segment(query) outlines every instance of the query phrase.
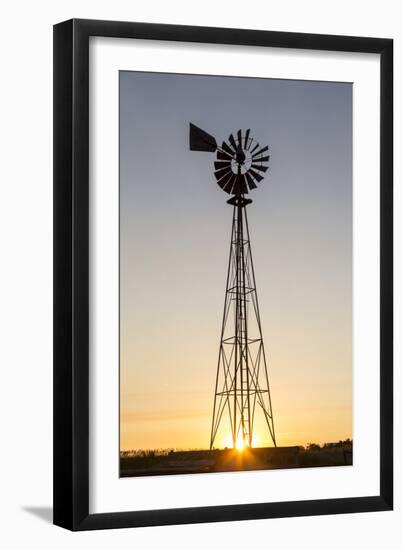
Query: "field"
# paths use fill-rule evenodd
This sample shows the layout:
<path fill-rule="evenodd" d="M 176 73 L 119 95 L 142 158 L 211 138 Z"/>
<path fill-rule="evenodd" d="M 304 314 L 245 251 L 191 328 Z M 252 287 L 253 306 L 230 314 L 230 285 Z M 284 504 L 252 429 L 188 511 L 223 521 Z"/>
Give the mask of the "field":
<path fill-rule="evenodd" d="M 300 446 L 269 448 L 258 448 L 239 450 L 227 449 L 172 451 L 137 451 L 121 453 L 120 460 L 120 477 L 126 477 L 156 475 L 236 471 L 334 466 L 341 466 L 352 465 L 352 443 L 347 444 L 327 444 L 322 447 L 315 445 L 311 445 L 305 448 Z"/>

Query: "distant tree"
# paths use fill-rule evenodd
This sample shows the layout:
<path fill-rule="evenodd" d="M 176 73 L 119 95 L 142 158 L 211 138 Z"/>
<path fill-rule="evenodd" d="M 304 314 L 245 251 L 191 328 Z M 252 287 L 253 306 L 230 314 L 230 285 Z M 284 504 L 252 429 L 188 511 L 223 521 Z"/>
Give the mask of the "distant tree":
<path fill-rule="evenodd" d="M 309 451 L 315 450 L 319 450 L 320 449 L 320 445 L 319 445 L 315 443 L 308 443 L 306 447 Z"/>

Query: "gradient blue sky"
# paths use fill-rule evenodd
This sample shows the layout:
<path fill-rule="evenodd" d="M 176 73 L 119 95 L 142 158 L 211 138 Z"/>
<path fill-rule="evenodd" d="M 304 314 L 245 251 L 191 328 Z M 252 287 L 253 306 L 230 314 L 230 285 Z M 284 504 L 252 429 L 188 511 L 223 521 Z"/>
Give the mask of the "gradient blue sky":
<path fill-rule="evenodd" d="M 228 197 L 216 184 L 213 174 L 214 154 L 188 151 L 188 126 L 191 121 L 215 136 L 219 142 L 240 128 L 251 128 L 251 135 L 271 148 L 270 168 L 264 180 L 251 195 L 253 202 L 248 212 L 264 338 L 267 351 L 278 445 L 339 440 L 352 434 L 352 84 L 246 78 L 120 72 L 120 165 L 121 449 L 208 447 L 231 222 L 231 207 L 225 203 Z M 264 432 L 258 438 L 266 444 Z"/>

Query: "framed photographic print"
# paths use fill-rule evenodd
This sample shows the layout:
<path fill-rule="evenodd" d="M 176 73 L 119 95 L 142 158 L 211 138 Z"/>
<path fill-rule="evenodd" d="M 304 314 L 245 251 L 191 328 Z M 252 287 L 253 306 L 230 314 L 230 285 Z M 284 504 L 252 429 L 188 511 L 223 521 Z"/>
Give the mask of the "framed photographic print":
<path fill-rule="evenodd" d="M 393 507 L 393 242 L 392 113 L 393 43 L 390 39 L 316 35 L 72 19 L 54 26 L 54 524 L 77 530 L 389 510 Z"/>

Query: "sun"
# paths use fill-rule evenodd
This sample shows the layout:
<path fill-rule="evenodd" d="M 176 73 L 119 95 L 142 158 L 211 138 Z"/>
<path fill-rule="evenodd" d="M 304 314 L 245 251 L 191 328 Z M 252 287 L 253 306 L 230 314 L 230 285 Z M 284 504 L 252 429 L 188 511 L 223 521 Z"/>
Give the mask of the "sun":
<path fill-rule="evenodd" d="M 237 451 L 242 452 L 243 452 L 245 448 L 245 444 L 244 440 L 240 437 L 239 436 L 236 443 L 236 447 Z"/>
<path fill-rule="evenodd" d="M 237 440 L 236 442 L 235 449 L 240 452 L 243 452 L 247 447 L 247 445 L 244 440 L 241 434 L 238 434 Z M 228 435 L 223 439 L 223 443 L 224 447 L 229 448 L 234 448 L 232 437 L 232 435 Z"/>

